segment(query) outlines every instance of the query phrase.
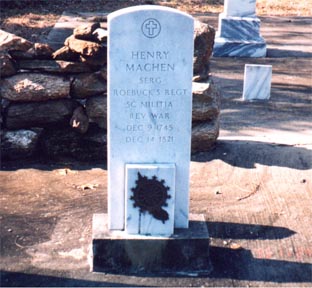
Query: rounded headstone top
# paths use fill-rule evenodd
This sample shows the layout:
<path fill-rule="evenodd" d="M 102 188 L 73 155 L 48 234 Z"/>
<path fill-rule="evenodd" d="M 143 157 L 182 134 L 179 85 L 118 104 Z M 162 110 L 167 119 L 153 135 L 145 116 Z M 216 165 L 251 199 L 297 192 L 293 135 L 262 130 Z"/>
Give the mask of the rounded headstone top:
<path fill-rule="evenodd" d="M 108 20 L 118 17 L 125 14 L 129 14 L 143 11 L 150 12 L 152 18 L 152 13 L 156 11 L 160 12 L 164 12 L 178 14 L 182 15 L 191 19 L 193 19 L 194 18 L 190 15 L 186 13 L 176 9 L 168 7 L 166 7 L 158 5 L 138 5 L 140 6 L 135 6 L 121 9 L 111 13 L 108 16 Z"/>

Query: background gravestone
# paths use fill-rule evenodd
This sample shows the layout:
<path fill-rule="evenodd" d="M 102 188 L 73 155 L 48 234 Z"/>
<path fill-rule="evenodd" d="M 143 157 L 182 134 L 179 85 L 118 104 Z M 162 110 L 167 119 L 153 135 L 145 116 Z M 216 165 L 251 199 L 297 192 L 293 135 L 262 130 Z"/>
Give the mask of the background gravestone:
<path fill-rule="evenodd" d="M 243 100 L 268 100 L 270 97 L 271 86 L 272 72 L 272 65 L 247 64 L 245 66 L 244 79 L 243 96 Z"/>
<path fill-rule="evenodd" d="M 189 174 L 192 120 L 193 30 L 194 32 L 193 18 L 188 15 L 173 9 L 153 6 L 144 6 L 133 8 L 124 9 L 109 15 L 108 20 L 109 33 L 108 42 L 108 135 L 108 171 L 109 175 L 108 192 L 108 204 L 109 228 L 123 230 L 125 226 L 125 202 L 130 200 L 125 198 L 125 171 L 126 164 L 136 164 L 140 166 L 144 164 L 164 164 L 175 165 L 175 192 L 174 227 L 188 228 L 189 198 Z M 177 27 L 184 33 L 177 33 Z"/>
<path fill-rule="evenodd" d="M 255 12 L 256 4 L 256 0 L 225 0 L 224 3 L 224 15 L 228 17 L 229 16 L 236 17 L 234 16 L 241 17 L 254 17 L 256 16 Z"/>
<path fill-rule="evenodd" d="M 256 17 L 256 0 L 225 0 L 224 5 L 224 12 L 219 15 L 219 29 L 216 34 L 213 55 L 219 57 L 266 57 L 266 45 L 265 41 L 260 34 L 260 19 Z"/>

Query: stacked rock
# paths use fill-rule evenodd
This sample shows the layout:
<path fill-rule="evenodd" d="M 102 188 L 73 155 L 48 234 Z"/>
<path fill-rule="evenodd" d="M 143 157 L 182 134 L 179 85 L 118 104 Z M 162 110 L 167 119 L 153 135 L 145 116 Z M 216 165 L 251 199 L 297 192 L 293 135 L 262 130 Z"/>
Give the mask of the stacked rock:
<path fill-rule="evenodd" d="M 99 109 L 94 107 L 94 100 L 90 101 L 91 105 L 88 104 L 88 97 L 94 96 L 102 98 L 102 103 L 106 98 L 106 41 L 107 31 L 100 28 L 100 23 L 93 23 L 78 27 L 74 30 L 74 34 L 65 41 L 65 46 L 54 52 L 47 44 L 33 43 L 4 31 L 0 31 L 1 71 L 1 94 L 2 108 L 1 119 L 3 128 L 1 134 L 1 150 L 3 158 L 13 158 L 23 156 L 30 156 L 39 151 L 52 158 L 77 155 L 79 159 L 106 159 L 106 131 L 91 122 L 93 117 L 97 120 Z"/>
<path fill-rule="evenodd" d="M 106 160 L 107 84 L 107 31 L 101 28 L 100 23 L 89 23 L 75 28 L 73 34 L 65 40 L 64 46 L 54 52 L 49 45 L 40 43 L 32 43 L 22 38 L 0 30 L 1 112 L 1 158 L 6 159 L 13 159 L 38 155 L 53 159 L 68 157 L 80 160 Z M 209 150 L 214 144 L 219 134 L 219 121 L 220 97 L 209 77 L 209 60 L 212 51 L 215 31 L 209 25 L 196 21 L 194 37 L 195 51 L 194 55 L 192 152 Z"/>
<path fill-rule="evenodd" d="M 193 92 L 192 124 L 192 140 L 191 145 L 192 153 L 207 151 L 213 148 L 219 135 L 220 118 L 220 106 L 221 98 L 220 94 L 214 85 L 210 76 L 209 61 L 213 51 L 215 34 L 215 30 L 207 24 L 199 21 L 195 21 L 194 30 L 194 43 L 193 76 L 192 94 Z"/>

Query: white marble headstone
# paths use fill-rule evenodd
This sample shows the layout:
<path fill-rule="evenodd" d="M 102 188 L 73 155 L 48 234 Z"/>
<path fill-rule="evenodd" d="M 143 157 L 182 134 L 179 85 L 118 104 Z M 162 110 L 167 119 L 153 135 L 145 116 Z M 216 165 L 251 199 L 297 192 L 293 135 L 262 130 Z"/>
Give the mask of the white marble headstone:
<path fill-rule="evenodd" d="M 256 0 L 225 0 L 224 3 L 224 13 L 226 17 L 230 16 L 237 17 L 255 17 L 256 13 Z"/>
<path fill-rule="evenodd" d="M 108 27 L 109 31 L 108 42 L 108 203 L 109 229 L 125 230 L 125 208 L 126 204 L 125 189 L 126 182 L 125 171 L 126 165 L 160 164 L 165 163 L 175 166 L 175 184 L 174 219 L 174 227 L 181 228 L 188 228 L 189 200 L 189 175 L 191 132 L 192 102 L 193 22 L 193 18 L 186 14 L 170 8 L 146 5 L 123 9 L 108 15 Z"/>
<path fill-rule="evenodd" d="M 271 86 L 272 70 L 272 65 L 264 65 L 250 64 L 246 64 L 245 67 L 244 79 L 243 96 L 243 100 L 268 100 L 270 97 Z"/>

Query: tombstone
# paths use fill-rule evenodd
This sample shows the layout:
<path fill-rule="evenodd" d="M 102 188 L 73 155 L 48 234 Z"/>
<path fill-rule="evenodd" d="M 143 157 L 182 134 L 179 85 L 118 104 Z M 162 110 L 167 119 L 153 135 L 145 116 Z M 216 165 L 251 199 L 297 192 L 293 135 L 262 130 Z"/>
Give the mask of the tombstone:
<path fill-rule="evenodd" d="M 225 0 L 224 3 L 224 15 L 227 17 L 255 17 L 256 15 L 256 0 Z"/>
<path fill-rule="evenodd" d="M 209 241 L 207 229 L 203 215 L 189 215 L 189 179 L 191 142 L 193 50 L 194 21 L 192 17 L 175 9 L 158 6 L 145 5 L 118 10 L 108 16 L 109 33 L 108 38 L 108 214 L 95 214 L 93 220 L 92 262 L 91 267 L 92 271 L 116 272 L 125 271 L 134 273 L 144 271 L 151 272 L 209 272 L 211 268 L 209 257 Z"/>
<path fill-rule="evenodd" d="M 217 57 L 266 57 L 266 45 L 265 41 L 260 34 L 260 19 L 256 15 L 256 0 L 225 0 L 224 5 L 224 12 L 219 15 L 219 29 L 216 34 L 213 55 Z"/>
<path fill-rule="evenodd" d="M 243 96 L 243 100 L 268 100 L 270 97 L 271 84 L 272 72 L 272 65 L 266 65 L 246 64 L 245 67 L 244 79 Z"/>
<path fill-rule="evenodd" d="M 188 228 L 188 222 L 190 147 L 191 139 L 193 38 L 193 19 L 189 16 L 164 8 L 152 6 L 148 8 L 135 8 L 118 12 L 109 16 L 108 23 L 110 30 L 108 40 L 109 53 L 108 68 L 109 95 L 108 104 L 108 192 L 109 196 L 108 213 L 110 220 L 110 229 L 124 230 L 127 219 L 125 212 L 125 207 L 127 200 L 134 204 L 133 200 L 126 199 L 125 185 L 127 185 L 125 176 L 128 172 L 127 164 L 140 166 L 153 164 L 155 166 L 162 164 L 175 165 L 175 179 L 167 179 L 175 185 L 177 193 L 173 202 L 174 206 L 174 227 L 181 228 Z M 176 33 L 177 27 L 184 33 Z"/>

